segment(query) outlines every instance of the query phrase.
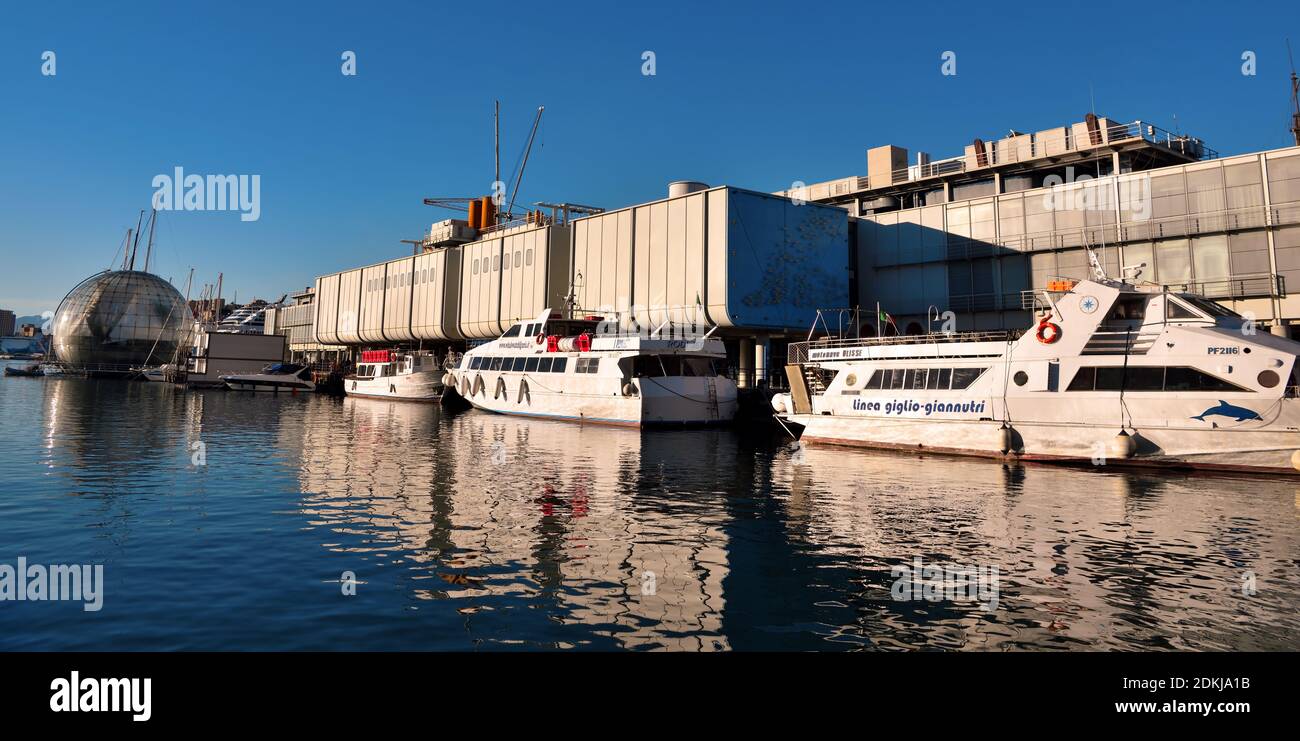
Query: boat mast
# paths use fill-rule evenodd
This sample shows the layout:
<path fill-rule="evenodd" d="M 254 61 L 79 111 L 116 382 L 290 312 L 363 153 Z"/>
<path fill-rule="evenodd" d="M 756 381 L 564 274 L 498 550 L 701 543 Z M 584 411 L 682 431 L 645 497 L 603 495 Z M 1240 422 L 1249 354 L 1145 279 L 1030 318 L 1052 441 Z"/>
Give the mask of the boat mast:
<path fill-rule="evenodd" d="M 147 243 L 146 257 L 144 265 L 144 271 L 148 272 L 149 268 L 156 224 L 157 209 L 154 209 L 151 214 L 150 231 Z M 187 290 L 187 300 L 188 298 L 188 288 Z"/>

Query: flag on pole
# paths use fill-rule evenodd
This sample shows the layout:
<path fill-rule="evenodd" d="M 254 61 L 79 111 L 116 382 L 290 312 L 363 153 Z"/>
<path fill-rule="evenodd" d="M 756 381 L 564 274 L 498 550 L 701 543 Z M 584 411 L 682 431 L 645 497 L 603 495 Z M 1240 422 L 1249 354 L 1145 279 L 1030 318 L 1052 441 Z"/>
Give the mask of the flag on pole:
<path fill-rule="evenodd" d="M 878 309 L 878 322 L 883 323 L 886 325 L 892 325 L 896 333 L 897 334 L 901 334 L 893 317 L 882 309 Z"/>

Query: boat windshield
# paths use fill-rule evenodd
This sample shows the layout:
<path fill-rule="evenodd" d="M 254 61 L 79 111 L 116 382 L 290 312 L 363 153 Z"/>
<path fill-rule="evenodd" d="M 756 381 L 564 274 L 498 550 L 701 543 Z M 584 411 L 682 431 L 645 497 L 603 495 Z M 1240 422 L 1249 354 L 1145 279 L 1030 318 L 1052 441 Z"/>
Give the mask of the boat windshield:
<path fill-rule="evenodd" d="M 1178 298 L 1188 303 L 1213 317 L 1242 318 L 1239 314 L 1216 302 L 1202 297 L 1190 294 L 1178 294 Z"/>

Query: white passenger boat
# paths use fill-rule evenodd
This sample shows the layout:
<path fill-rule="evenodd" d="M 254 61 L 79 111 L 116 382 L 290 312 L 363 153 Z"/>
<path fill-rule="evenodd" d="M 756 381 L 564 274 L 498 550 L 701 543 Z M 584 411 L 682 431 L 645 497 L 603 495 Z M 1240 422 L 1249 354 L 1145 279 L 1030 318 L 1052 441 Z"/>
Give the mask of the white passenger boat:
<path fill-rule="evenodd" d="M 689 339 L 665 339 L 624 334 L 616 330 L 602 331 L 602 318 L 566 319 L 547 310 L 531 321 L 513 325 L 499 338 L 469 350 L 443 380 L 449 390 L 453 388 L 476 408 L 492 412 L 630 426 L 730 423 L 737 410 L 736 384 L 717 372 L 726 355 L 722 341 L 707 335 Z"/>
<path fill-rule="evenodd" d="M 435 356 L 428 353 L 391 350 L 364 351 L 355 374 L 346 378 L 344 382 L 344 391 L 350 396 L 418 401 L 433 401 L 440 399 L 443 389 L 442 378 L 444 371 L 438 364 Z"/>
<path fill-rule="evenodd" d="M 1075 463 L 1116 463 L 1296 474 L 1300 464 L 1300 408 L 1295 371 L 1299 343 L 1263 332 L 1224 306 L 1195 295 L 1110 280 L 1101 275 L 1092 281 L 1056 281 L 1035 302 L 1039 322 L 1026 333 L 966 333 L 845 340 L 828 339 L 792 344 L 787 372 L 792 392 L 775 396 L 772 403 L 779 416 L 802 427 L 803 441 Z"/>
<path fill-rule="evenodd" d="M 220 380 L 231 390 L 280 392 L 313 391 L 315 386 L 310 369 L 300 365 L 284 363 L 273 363 L 264 368 L 261 372 L 253 374 L 237 374 L 220 376 Z"/>

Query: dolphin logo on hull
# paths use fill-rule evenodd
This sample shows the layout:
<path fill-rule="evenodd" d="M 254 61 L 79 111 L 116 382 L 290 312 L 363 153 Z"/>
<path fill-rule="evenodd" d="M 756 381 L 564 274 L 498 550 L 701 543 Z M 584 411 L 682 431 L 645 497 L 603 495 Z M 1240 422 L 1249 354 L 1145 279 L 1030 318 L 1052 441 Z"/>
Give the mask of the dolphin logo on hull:
<path fill-rule="evenodd" d="M 1191 419 L 1203 421 L 1210 416 L 1220 416 L 1227 417 L 1239 422 L 1250 420 L 1262 420 L 1259 414 L 1251 410 L 1230 404 L 1220 399 L 1219 404 L 1207 409 L 1199 415 L 1192 416 Z"/>

